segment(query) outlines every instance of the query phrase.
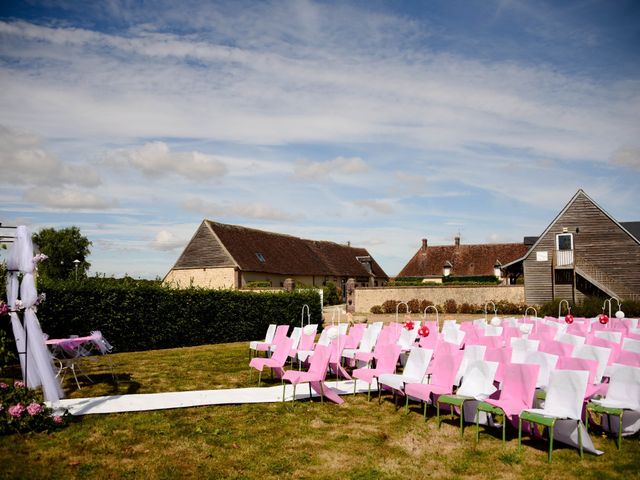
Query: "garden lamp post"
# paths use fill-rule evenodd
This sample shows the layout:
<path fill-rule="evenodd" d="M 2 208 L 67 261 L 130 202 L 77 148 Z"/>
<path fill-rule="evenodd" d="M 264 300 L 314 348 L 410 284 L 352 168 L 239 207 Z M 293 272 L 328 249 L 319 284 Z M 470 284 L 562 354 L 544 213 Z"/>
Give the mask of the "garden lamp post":
<path fill-rule="evenodd" d="M 78 267 L 81 262 L 77 259 L 76 258 L 73 262 L 75 267 L 75 279 L 77 282 L 77 279 Z"/>

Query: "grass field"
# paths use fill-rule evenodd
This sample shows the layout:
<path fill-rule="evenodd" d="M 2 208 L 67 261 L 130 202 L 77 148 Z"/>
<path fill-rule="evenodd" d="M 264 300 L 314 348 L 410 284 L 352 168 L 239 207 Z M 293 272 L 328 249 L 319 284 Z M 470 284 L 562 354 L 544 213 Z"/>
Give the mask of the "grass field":
<path fill-rule="evenodd" d="M 395 407 L 389 395 L 380 406 L 377 401 L 367 402 L 366 395 L 348 396 L 344 405 L 314 402 L 297 402 L 294 408 L 289 404 L 260 404 L 202 407 L 159 411 L 78 417 L 66 428 L 51 434 L 39 433 L 0 437 L 0 477 L 16 479 L 63 478 L 117 478 L 178 479 L 182 478 L 277 479 L 333 478 L 343 479 L 450 478 L 580 478 L 585 479 L 636 478 L 640 462 L 640 442 L 637 435 L 623 440 L 622 450 L 618 451 L 613 440 L 592 432 L 595 445 L 606 453 L 600 457 L 588 454 L 581 461 L 576 450 L 557 444 L 552 465 L 547 465 L 547 442 L 526 440 L 520 454 L 513 433 L 504 448 L 501 443 L 499 430 L 488 432 L 482 429 L 480 444 L 475 443 L 475 427 L 467 428 L 462 439 L 455 422 L 446 421 L 439 430 L 432 414 L 424 422 L 419 404 L 414 404 L 408 416 Z M 102 358 L 87 366 L 94 383 L 85 382 L 81 391 L 67 378 L 64 386 L 69 397 L 209 389 L 249 386 L 247 343 L 241 343 L 112 355 L 118 381 L 114 382 Z"/>

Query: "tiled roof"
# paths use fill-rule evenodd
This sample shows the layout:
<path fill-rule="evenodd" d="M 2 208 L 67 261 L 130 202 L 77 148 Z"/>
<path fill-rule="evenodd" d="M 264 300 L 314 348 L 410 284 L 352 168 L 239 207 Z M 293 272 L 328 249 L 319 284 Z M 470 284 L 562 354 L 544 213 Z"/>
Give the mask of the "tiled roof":
<path fill-rule="evenodd" d="M 291 275 L 311 275 L 368 277 L 372 275 L 377 278 L 388 279 L 387 275 L 372 257 L 371 259 L 371 274 L 356 257 L 371 257 L 366 249 L 347 246 L 332 242 L 308 240 L 293 236 L 214 222 L 206 219 L 206 222 L 238 265 L 240 269 L 244 271 Z"/>
<path fill-rule="evenodd" d="M 635 238 L 640 240 L 640 221 L 634 221 L 630 222 L 620 222 L 620 223 L 628 232 L 632 234 Z"/>
<path fill-rule="evenodd" d="M 493 275 L 496 261 L 505 264 L 521 257 L 527 252 L 528 247 L 522 243 L 511 243 L 507 244 L 495 244 L 435 246 L 422 246 L 413 257 L 405 266 L 398 275 L 398 277 L 413 277 L 442 276 L 445 262 L 450 262 L 452 266 L 451 271 L 451 276 L 488 275 Z"/>

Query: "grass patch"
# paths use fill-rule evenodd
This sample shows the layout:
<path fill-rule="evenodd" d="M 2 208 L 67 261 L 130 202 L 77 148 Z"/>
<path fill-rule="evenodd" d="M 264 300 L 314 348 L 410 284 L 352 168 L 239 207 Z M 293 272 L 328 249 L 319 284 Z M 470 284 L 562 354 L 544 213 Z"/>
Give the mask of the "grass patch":
<path fill-rule="evenodd" d="M 388 395 L 379 406 L 377 399 L 368 402 L 365 395 L 347 396 L 344 405 L 304 401 L 297 402 L 294 409 L 280 404 L 229 405 L 79 417 L 69 427 L 51 434 L 43 433 L 0 437 L 0 478 L 25 479 L 63 478 L 67 479 L 112 478 L 153 479 L 157 478 L 284 479 L 346 478 L 351 479 L 436 478 L 595 478 L 628 479 L 640 463 L 640 444 L 637 437 L 623 439 L 623 448 L 618 452 L 612 439 L 592 434 L 595 446 L 607 453 L 598 457 L 588 454 L 581 462 L 577 450 L 556 445 L 551 466 L 547 464 L 547 443 L 526 441 L 520 454 L 513 438 L 504 448 L 499 436 L 482 434 L 480 443 L 475 443 L 475 426 L 467 427 L 462 439 L 457 424 L 443 423 L 439 430 L 431 419 L 435 411 L 429 410 L 429 421 L 425 423 L 420 409 L 405 415 L 403 410 L 397 410 Z M 249 386 L 248 351 L 244 342 L 239 343 L 112 355 L 116 382 L 103 358 L 86 366 L 93 383 L 83 380 L 82 390 L 76 390 L 68 377 L 65 382 L 67 397 L 82 397 L 116 394 L 211 389 Z M 254 375 L 251 386 L 256 386 L 258 378 Z"/>

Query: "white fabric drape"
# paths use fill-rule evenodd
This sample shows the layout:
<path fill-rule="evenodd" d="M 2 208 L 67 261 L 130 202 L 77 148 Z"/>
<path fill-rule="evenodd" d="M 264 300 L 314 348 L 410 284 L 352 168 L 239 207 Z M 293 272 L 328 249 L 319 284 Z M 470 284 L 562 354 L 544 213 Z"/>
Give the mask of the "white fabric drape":
<path fill-rule="evenodd" d="M 7 294 L 10 308 L 15 310 L 18 294 L 18 283 L 19 287 L 20 299 L 25 309 L 24 314 L 24 329 L 16 313 L 11 312 L 11 322 L 18 351 L 25 352 L 25 341 L 28 341 L 26 359 L 28 372 L 25 372 L 25 354 L 19 354 L 24 379 L 26 373 L 28 388 L 35 388 L 41 385 L 45 401 L 55 404 L 63 397 L 62 388 L 55 374 L 52 357 L 45 344 L 41 327 L 37 318 L 35 305 L 38 297 L 34 279 L 33 246 L 29 230 L 24 226 L 18 226 L 14 243 L 10 247 L 7 263 L 9 271 L 7 282 Z M 24 275 L 19 283 L 16 270 Z"/>

